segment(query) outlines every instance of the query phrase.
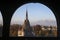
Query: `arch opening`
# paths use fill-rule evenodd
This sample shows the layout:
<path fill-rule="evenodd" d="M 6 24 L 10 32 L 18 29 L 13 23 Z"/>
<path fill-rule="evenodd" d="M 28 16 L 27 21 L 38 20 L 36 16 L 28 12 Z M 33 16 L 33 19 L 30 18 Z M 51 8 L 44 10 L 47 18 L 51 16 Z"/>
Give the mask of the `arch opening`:
<path fill-rule="evenodd" d="M 2 37 L 2 33 L 3 25 L 3 20 L 2 15 L 0 10 L 0 37 Z"/>
<path fill-rule="evenodd" d="M 32 36 L 33 37 L 33 36 L 40 37 L 40 36 L 50 37 L 51 36 L 51 37 L 54 36 L 55 37 L 57 36 L 57 22 L 56 22 L 56 19 L 54 13 L 51 11 L 52 10 L 47 7 L 48 7 L 40 3 L 28 3 L 21 6 L 14 12 L 14 15 L 12 16 L 12 19 L 11 19 L 11 24 L 10 24 L 10 34 L 9 34 L 10 36 L 28 36 L 29 37 Z M 28 32 L 29 32 L 29 33 Z M 32 36 L 33 35 L 33 36 Z"/>

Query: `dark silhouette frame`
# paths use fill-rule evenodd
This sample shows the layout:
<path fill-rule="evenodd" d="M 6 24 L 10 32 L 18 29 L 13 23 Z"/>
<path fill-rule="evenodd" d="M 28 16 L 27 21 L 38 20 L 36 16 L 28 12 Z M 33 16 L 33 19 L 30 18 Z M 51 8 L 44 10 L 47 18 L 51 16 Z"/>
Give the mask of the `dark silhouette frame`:
<path fill-rule="evenodd" d="M 6 1 L 0 1 L 0 10 L 2 14 L 3 20 L 3 37 L 6 37 L 4 38 L 9 37 L 10 24 L 11 20 L 12 17 L 17 8 L 18 8 L 24 4 L 29 3 L 41 3 L 45 5 L 50 8 L 53 12 L 55 16 L 57 21 L 57 27 L 59 32 L 60 26 L 60 21 L 59 16 L 60 18 L 59 11 L 59 6 L 56 0 L 55 1 L 53 0 L 42 0 L 38 1 L 38 0 L 35 1 L 31 0 L 27 1 L 21 0 L 6 0 L 8 1 L 4 0 Z"/>

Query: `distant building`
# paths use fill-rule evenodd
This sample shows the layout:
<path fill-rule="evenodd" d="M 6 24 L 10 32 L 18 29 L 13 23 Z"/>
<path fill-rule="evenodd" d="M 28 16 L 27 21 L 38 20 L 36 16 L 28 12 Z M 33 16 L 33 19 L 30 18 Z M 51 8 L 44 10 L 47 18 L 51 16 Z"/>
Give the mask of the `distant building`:
<path fill-rule="evenodd" d="M 19 27 L 18 32 L 18 36 L 24 36 L 24 33 L 22 27 Z"/>

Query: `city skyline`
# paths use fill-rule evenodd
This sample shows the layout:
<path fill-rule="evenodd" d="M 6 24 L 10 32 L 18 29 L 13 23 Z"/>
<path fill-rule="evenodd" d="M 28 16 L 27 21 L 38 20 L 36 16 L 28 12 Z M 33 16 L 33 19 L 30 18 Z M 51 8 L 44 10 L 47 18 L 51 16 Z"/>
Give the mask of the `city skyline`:
<path fill-rule="evenodd" d="M 30 23 L 38 21 L 43 20 L 55 21 L 56 24 L 56 19 L 54 13 L 46 6 L 42 4 L 38 3 L 28 3 L 26 4 L 25 4 L 19 7 L 14 13 L 11 20 L 11 24 L 23 24 L 23 23 L 25 19 L 26 9 L 28 12 L 28 18 L 30 22 Z"/>

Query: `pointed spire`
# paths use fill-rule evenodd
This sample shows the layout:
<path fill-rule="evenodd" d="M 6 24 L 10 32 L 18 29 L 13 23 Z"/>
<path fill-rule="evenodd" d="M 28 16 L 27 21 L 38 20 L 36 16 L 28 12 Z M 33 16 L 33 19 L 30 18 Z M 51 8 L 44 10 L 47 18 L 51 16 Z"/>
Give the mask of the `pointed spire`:
<path fill-rule="evenodd" d="M 28 13 L 26 8 L 26 19 L 28 19 Z"/>

